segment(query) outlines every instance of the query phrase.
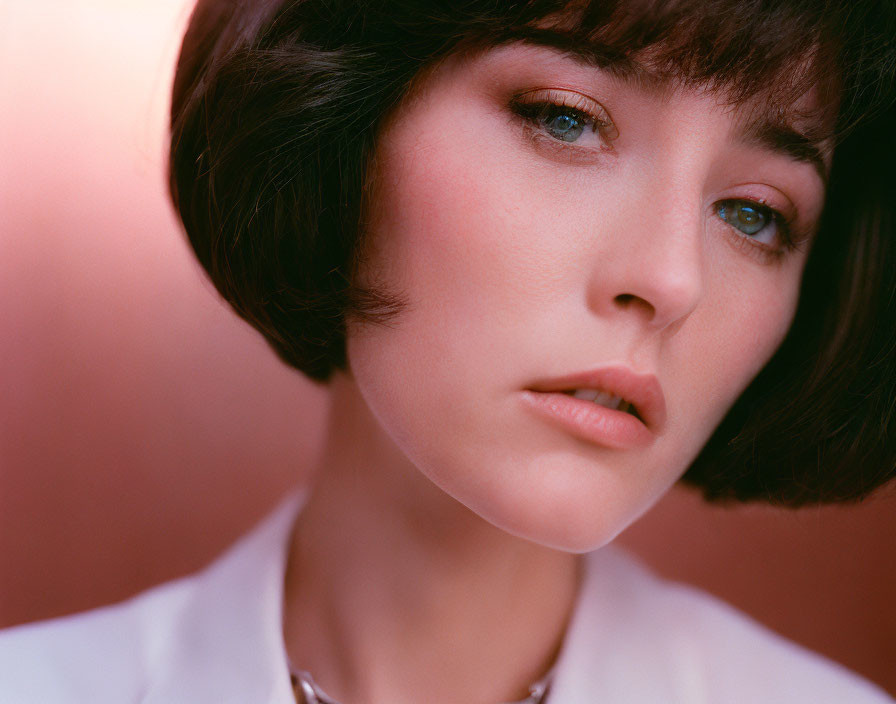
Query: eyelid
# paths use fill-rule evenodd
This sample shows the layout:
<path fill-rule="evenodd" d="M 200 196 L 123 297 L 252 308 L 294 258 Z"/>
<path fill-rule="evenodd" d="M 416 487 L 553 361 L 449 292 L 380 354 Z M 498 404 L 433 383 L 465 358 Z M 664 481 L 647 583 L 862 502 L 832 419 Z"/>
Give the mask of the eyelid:
<path fill-rule="evenodd" d="M 735 232 L 738 237 L 746 240 L 752 244 L 764 249 L 783 252 L 791 249 L 793 244 L 790 234 L 790 223 L 784 215 L 773 207 L 755 200 L 744 198 L 727 198 L 718 201 L 712 206 L 718 216 L 722 207 L 735 209 L 740 205 L 746 205 L 762 213 L 767 221 L 766 227 L 773 226 L 775 232 L 777 243 L 773 244 L 764 243 L 757 236 L 739 230 L 735 224 L 725 221 L 728 226 Z M 754 234 L 759 234 L 761 230 Z"/>
<path fill-rule="evenodd" d="M 608 142 L 615 140 L 618 136 L 618 130 L 608 111 L 598 102 L 592 98 L 577 91 L 567 89 L 545 88 L 535 88 L 516 94 L 513 98 L 513 102 L 520 105 L 552 104 L 565 107 L 582 113 L 594 120 L 596 125 L 600 130 L 603 138 Z"/>
<path fill-rule="evenodd" d="M 810 210 L 811 204 L 804 198 L 795 198 L 791 188 L 771 180 L 767 181 L 763 179 L 758 181 L 746 180 L 735 182 L 715 194 L 715 201 L 736 200 L 749 202 L 778 213 L 781 221 L 787 225 L 790 242 L 793 249 L 800 249 L 812 240 L 818 225 L 817 216 Z"/>
<path fill-rule="evenodd" d="M 775 246 L 764 243 L 740 231 L 732 224 L 723 221 L 725 227 L 731 236 L 729 241 L 740 250 L 755 256 L 763 264 L 779 263 L 789 254 L 800 249 L 812 236 L 797 228 L 796 216 L 789 216 L 782 210 L 769 203 L 763 198 L 730 196 L 716 201 L 713 205 L 713 214 L 717 214 L 717 207 L 723 203 L 745 203 L 767 212 L 776 228 L 778 242 Z"/>
<path fill-rule="evenodd" d="M 789 250 L 796 249 L 810 238 L 812 232 L 806 230 L 805 225 L 801 223 L 799 213 L 792 204 L 786 205 L 778 198 L 776 202 L 763 195 L 751 192 L 748 188 L 746 193 L 728 196 L 719 200 L 724 201 L 745 202 L 769 213 L 778 225 L 783 247 Z"/>

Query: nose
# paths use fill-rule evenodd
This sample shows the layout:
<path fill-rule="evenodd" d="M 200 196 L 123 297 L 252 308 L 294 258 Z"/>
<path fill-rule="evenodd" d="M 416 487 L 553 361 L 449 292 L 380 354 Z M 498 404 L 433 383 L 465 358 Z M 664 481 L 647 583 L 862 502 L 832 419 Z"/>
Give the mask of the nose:
<path fill-rule="evenodd" d="M 653 330 L 662 330 L 683 322 L 699 304 L 704 292 L 704 224 L 699 204 L 687 208 L 679 206 L 682 202 L 696 203 L 694 196 L 684 200 L 680 194 L 676 197 L 667 192 L 661 197 L 642 196 L 631 200 L 632 207 L 622 208 L 621 217 L 614 219 L 614 232 L 605 232 L 606 222 L 600 227 L 602 244 L 594 260 L 588 284 L 588 304 L 597 314 L 609 316 L 633 316 L 643 326 Z M 671 203 L 679 205 L 674 208 L 645 207 L 645 203 Z"/>

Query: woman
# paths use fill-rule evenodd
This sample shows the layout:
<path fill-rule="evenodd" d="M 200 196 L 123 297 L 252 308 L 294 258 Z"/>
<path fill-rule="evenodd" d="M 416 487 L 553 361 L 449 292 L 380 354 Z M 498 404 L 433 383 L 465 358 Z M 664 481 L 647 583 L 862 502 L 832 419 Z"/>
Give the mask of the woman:
<path fill-rule="evenodd" d="M 311 491 L 290 501 L 209 568 L 118 605 L 67 620 L 17 629 L 0 640 L 0 701 L 275 702 L 888 702 L 874 686 L 775 636 L 704 594 L 661 582 L 607 545 L 681 477 L 713 499 L 759 500 L 788 505 L 856 500 L 892 478 L 893 300 L 894 11 L 884 3 L 762 5 L 750 2 L 469 2 L 460 3 L 201 0 L 191 19 L 174 83 L 171 192 L 195 251 L 224 298 L 265 336 L 286 362 L 329 387 L 333 400 L 326 444 Z"/>

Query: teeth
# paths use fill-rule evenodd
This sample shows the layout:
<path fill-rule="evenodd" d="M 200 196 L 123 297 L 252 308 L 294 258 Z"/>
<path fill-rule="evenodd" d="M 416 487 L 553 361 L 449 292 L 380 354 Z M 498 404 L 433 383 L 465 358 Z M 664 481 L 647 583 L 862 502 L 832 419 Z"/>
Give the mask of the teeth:
<path fill-rule="evenodd" d="M 605 395 L 600 392 L 594 389 L 577 389 L 573 394 L 574 397 L 580 399 L 588 401 L 595 401 L 599 395 Z"/>
<path fill-rule="evenodd" d="M 595 403 L 613 409 L 617 409 L 622 400 L 620 397 L 604 392 L 600 392 L 594 400 Z"/>
<path fill-rule="evenodd" d="M 625 406 L 625 410 L 631 409 L 631 405 L 624 401 L 621 397 L 612 395 L 612 394 L 594 389 L 576 389 L 572 395 L 576 398 L 596 403 L 611 409 L 615 410 Z"/>

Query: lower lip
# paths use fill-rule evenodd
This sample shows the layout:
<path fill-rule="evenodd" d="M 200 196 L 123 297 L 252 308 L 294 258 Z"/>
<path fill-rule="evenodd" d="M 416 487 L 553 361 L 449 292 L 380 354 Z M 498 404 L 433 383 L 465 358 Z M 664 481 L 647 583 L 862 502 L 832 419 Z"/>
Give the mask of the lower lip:
<path fill-rule="evenodd" d="M 648 446 L 655 437 L 644 423 L 631 414 L 621 411 L 615 410 L 559 392 L 538 392 L 527 390 L 522 393 L 523 402 L 538 415 L 582 440 L 597 445 L 615 449 L 629 449 Z"/>

